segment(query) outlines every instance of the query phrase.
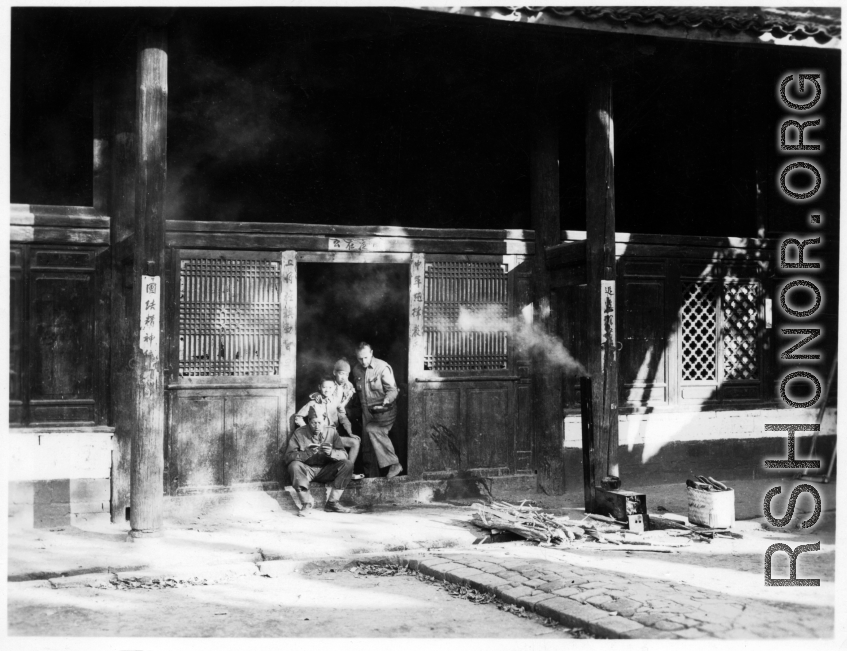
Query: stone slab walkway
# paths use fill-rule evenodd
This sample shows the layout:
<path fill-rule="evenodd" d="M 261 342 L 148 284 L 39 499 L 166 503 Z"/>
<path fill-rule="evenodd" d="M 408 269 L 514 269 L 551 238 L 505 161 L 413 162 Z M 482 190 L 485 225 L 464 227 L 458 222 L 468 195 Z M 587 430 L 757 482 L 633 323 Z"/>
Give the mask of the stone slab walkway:
<path fill-rule="evenodd" d="M 557 621 L 568 627 L 583 628 L 599 637 L 633 639 L 667 638 L 672 639 L 718 638 L 722 639 L 827 638 L 833 636 L 834 612 L 832 608 L 764 601 L 733 596 L 672 581 L 651 579 L 539 559 L 516 558 L 512 559 L 478 553 L 444 553 L 422 557 L 406 556 L 400 561 L 424 574 L 493 594 L 503 600 Z"/>

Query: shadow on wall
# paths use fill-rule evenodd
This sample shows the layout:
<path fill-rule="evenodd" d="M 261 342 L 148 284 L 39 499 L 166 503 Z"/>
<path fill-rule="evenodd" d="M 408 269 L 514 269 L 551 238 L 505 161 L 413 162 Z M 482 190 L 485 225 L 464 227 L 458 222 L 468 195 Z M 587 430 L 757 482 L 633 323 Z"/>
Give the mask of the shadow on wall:
<path fill-rule="evenodd" d="M 636 256 L 627 248 L 618 260 L 618 322 L 620 403 L 632 415 L 620 424 L 619 441 L 630 452 L 642 444 L 641 463 L 646 464 L 667 445 L 676 441 L 717 440 L 748 434 L 752 426 L 763 432 L 765 415 L 753 416 L 750 411 L 784 407 L 775 394 L 780 380 L 794 367 L 811 368 L 825 386 L 837 339 L 837 292 L 820 278 L 817 282 L 825 292 L 817 323 L 825 332 L 811 352 L 821 352 L 821 362 L 787 362 L 777 356 L 798 338 L 782 335 L 780 328 L 804 325 L 784 318 L 779 307 L 779 292 L 786 278 L 775 274 L 775 260 L 761 266 L 762 252 L 779 255 L 779 251 L 767 251 L 760 242 L 725 238 L 719 245 L 676 258 Z M 584 324 L 585 289 L 567 286 L 561 295 L 563 338 L 578 360 L 586 360 Z M 811 399 L 814 390 L 801 385 L 788 388 L 793 400 Z M 578 388 L 569 382 L 566 391 L 568 408 L 579 408 Z M 766 327 L 766 301 L 773 303 L 772 328 Z M 757 420 L 755 426 L 732 417 L 740 411 Z M 805 423 L 820 406 L 820 401 L 800 419 Z M 822 247 L 813 252 L 815 259 L 827 259 Z M 804 302 L 808 297 L 797 295 L 789 300 Z M 782 415 L 767 417 L 774 422 L 785 420 Z M 675 404 L 683 410 L 668 411 Z"/>

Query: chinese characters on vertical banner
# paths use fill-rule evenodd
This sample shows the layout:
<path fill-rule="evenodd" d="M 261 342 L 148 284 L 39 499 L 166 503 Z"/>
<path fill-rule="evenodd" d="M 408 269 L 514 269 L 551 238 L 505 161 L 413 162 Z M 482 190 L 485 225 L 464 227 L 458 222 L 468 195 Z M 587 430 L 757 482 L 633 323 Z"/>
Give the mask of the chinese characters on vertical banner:
<path fill-rule="evenodd" d="M 605 360 L 606 350 L 610 351 L 612 360 L 616 360 L 616 340 L 615 331 L 616 327 L 615 318 L 615 280 L 601 280 L 601 322 L 602 326 L 601 337 L 601 367 L 605 367 Z"/>
<path fill-rule="evenodd" d="M 296 350 L 295 330 L 296 326 L 296 308 L 297 270 L 296 253 L 292 251 L 283 251 L 282 260 L 281 331 L 282 348 L 281 353 L 281 375 L 287 370 L 294 374 Z"/>
<path fill-rule="evenodd" d="M 150 355 L 155 359 L 159 358 L 160 289 L 160 276 L 150 276 L 142 275 L 140 343 L 140 347 L 143 354 Z"/>
<path fill-rule="evenodd" d="M 424 352 L 423 346 L 425 342 L 424 333 L 424 287 L 425 271 L 424 254 L 418 253 L 412 255 L 412 260 L 410 268 L 410 302 L 409 335 L 412 357 L 414 359 L 419 359 L 422 365 Z"/>

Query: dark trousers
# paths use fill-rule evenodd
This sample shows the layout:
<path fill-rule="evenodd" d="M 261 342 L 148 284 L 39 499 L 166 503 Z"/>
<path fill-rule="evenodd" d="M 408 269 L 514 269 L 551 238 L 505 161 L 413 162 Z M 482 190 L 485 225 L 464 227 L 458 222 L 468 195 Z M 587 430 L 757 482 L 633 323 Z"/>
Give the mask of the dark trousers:
<path fill-rule="evenodd" d="M 335 461 L 323 466 L 311 466 L 299 461 L 294 461 L 288 465 L 288 471 L 292 481 L 292 485 L 298 490 L 308 490 L 311 482 L 324 483 L 332 482 L 332 487 L 336 489 L 345 489 L 350 480 L 353 472 L 353 463 L 349 459 Z"/>
<path fill-rule="evenodd" d="M 380 477 L 379 469 L 399 463 L 390 436 L 390 431 L 396 421 L 397 409 L 396 403 L 392 403 L 391 407 L 388 411 L 379 413 L 371 413 L 367 408 L 363 408 L 363 426 L 362 446 L 365 470 L 368 477 Z"/>

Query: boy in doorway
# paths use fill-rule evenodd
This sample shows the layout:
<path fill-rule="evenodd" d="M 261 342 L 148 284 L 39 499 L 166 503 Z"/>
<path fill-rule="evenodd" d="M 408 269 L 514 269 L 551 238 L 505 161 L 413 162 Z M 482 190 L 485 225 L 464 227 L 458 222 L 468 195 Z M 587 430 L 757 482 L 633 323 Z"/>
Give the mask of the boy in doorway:
<path fill-rule="evenodd" d="M 347 451 L 349 459 L 353 463 L 358 456 L 360 447 L 360 438 L 352 433 L 352 427 L 341 402 L 342 394 L 336 391 L 337 386 L 336 381 L 333 377 L 325 376 L 319 382 L 317 392 L 310 394 L 310 399 L 296 414 L 294 420 L 298 428 L 306 425 L 306 418 L 312 409 L 327 427 L 331 427 L 340 432 L 340 424 L 348 435 L 339 437 Z M 351 477 L 355 480 L 362 479 L 365 475 L 357 474 Z"/>
<path fill-rule="evenodd" d="M 345 410 L 350 400 L 355 394 L 355 388 L 352 383 L 348 380 L 351 369 L 350 365 L 346 358 L 342 358 L 335 362 L 333 370 L 333 376 L 335 383 L 335 398 L 338 402 L 339 408 Z"/>

